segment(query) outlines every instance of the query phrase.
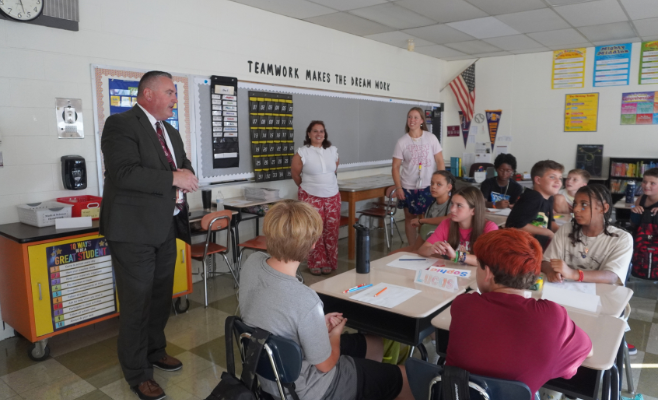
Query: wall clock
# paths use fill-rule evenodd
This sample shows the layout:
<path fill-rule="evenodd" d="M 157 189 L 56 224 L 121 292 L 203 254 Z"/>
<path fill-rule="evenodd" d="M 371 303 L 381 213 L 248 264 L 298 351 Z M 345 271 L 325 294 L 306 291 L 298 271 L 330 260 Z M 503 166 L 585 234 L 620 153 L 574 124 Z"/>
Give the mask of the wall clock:
<path fill-rule="evenodd" d="M 43 10 L 43 2 L 47 0 L 0 0 L 0 12 L 7 17 L 13 20 L 24 22 L 33 20 L 40 16 Z"/>

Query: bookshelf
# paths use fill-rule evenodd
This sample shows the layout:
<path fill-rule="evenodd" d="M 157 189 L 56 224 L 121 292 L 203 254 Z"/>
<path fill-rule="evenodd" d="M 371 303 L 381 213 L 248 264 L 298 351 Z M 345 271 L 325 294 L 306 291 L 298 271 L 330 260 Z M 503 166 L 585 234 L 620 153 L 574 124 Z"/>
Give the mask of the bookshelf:
<path fill-rule="evenodd" d="M 613 203 L 624 197 L 626 188 L 629 181 L 636 181 L 636 188 L 639 188 L 645 170 L 652 168 L 658 167 L 658 158 L 633 158 L 611 157 L 609 165 L 609 174 L 608 187 L 611 191 Z"/>

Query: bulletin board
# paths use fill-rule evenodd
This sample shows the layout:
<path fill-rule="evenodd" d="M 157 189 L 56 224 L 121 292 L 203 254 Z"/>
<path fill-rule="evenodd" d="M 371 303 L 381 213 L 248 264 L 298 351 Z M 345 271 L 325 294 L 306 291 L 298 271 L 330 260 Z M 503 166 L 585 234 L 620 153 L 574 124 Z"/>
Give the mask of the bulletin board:
<path fill-rule="evenodd" d="M 128 68 L 96 65 L 91 65 L 93 96 L 94 121 L 99 191 L 102 196 L 104 177 L 104 163 L 101 148 L 101 138 L 106 119 L 111 115 L 129 110 L 136 104 L 137 88 L 140 78 L 149 70 L 132 69 Z M 179 130 L 184 144 L 185 151 L 192 164 L 196 166 L 196 150 L 194 144 L 194 135 L 191 129 L 193 125 L 192 116 L 192 105 L 190 99 L 189 76 L 182 74 L 172 73 L 173 81 L 176 87 L 178 96 L 178 102 L 174 111 L 174 116 L 166 121 Z"/>

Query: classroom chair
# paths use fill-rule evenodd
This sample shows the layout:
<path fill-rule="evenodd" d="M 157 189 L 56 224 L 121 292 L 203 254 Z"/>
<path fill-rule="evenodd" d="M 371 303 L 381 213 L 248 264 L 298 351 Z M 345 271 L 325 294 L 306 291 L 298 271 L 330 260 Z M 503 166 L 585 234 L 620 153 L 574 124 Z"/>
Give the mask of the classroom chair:
<path fill-rule="evenodd" d="M 279 391 L 280 399 L 287 400 L 288 398 L 284 391 L 284 387 L 289 388 L 299 377 L 301 370 L 303 358 L 301 348 L 298 344 L 291 340 L 276 335 L 270 334 L 264 346 L 264 350 L 261 354 L 256 370 L 257 374 L 264 379 L 276 382 Z M 232 317 L 227 318 L 226 324 L 233 324 L 233 332 L 234 336 L 238 342 L 241 356 L 243 363 L 247 352 L 251 335 L 256 330 L 244 323 L 239 317 Z M 227 350 L 227 364 L 228 366 L 229 357 L 233 357 L 232 348 Z"/>
<path fill-rule="evenodd" d="M 238 263 L 236 267 L 237 273 L 239 278 L 242 264 L 242 260 L 243 254 L 245 250 L 252 250 L 256 252 L 267 253 L 266 240 L 264 235 L 259 235 L 259 236 L 239 244 L 237 246 L 241 248 L 238 257 Z"/>
<path fill-rule="evenodd" d="M 521 382 L 478 376 L 471 373 L 469 382 L 470 392 L 470 398 L 473 400 L 531 400 L 535 398 L 528 386 Z M 410 388 L 415 399 L 441 400 L 441 376 L 444 369 L 440 366 L 436 365 L 414 358 L 410 358 L 405 362 L 406 372 Z"/>
<path fill-rule="evenodd" d="M 395 227 L 402 243 L 403 241 L 402 237 L 394 217 L 397 210 L 397 199 L 395 196 L 396 188 L 395 186 L 391 186 L 386 189 L 386 197 L 387 199 L 384 207 L 375 207 L 359 211 L 361 215 L 359 217 L 357 223 L 361 224 L 361 218 L 365 216 L 372 218 L 378 218 L 382 219 L 384 227 L 386 239 L 387 248 L 390 253 L 391 247 L 391 242 L 393 234 L 393 227 Z M 389 232 L 387 227 L 386 220 L 389 220 L 390 230 L 390 239 L 389 236 Z"/>
<path fill-rule="evenodd" d="M 207 232 L 205 243 L 192 244 L 191 249 L 191 258 L 202 262 L 202 271 L 194 275 L 202 274 L 204 283 L 204 303 L 206 308 L 208 305 L 208 299 L 207 278 L 209 273 L 217 275 L 215 262 L 213 265 L 213 271 L 209 272 L 207 266 L 208 259 L 215 254 L 221 254 L 223 257 L 236 284 L 239 288 L 238 276 L 235 271 L 232 264 L 227 256 L 230 246 L 231 235 L 230 224 L 232 216 L 232 211 L 228 210 L 223 210 L 210 213 L 204 216 L 201 221 L 201 229 Z M 227 238 L 226 247 L 211 241 L 212 233 L 221 230 L 227 230 Z"/>

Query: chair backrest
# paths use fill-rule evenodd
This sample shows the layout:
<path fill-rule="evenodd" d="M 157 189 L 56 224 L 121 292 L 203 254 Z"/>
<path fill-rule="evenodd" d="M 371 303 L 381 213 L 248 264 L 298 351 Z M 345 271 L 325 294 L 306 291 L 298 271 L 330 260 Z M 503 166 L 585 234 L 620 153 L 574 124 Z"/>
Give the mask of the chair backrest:
<path fill-rule="evenodd" d="M 443 368 L 437 365 L 431 364 L 421 360 L 413 358 L 409 358 L 405 363 L 406 371 L 410 387 L 415 399 L 420 399 L 439 400 L 441 392 L 441 383 L 438 379 L 443 372 Z M 472 400 L 477 400 L 487 398 L 482 395 L 480 390 L 484 390 L 491 400 L 531 400 L 533 397 L 528 386 L 520 382 L 484 377 L 470 374 L 470 396 Z"/>
<path fill-rule="evenodd" d="M 210 213 L 204 216 L 201 221 L 201 228 L 204 230 L 209 230 L 213 231 L 225 229 L 230 222 L 232 215 L 232 211 L 228 210 L 223 210 Z M 212 221 L 217 219 L 214 223 Z M 212 228 L 210 225 L 212 222 Z"/>
<path fill-rule="evenodd" d="M 386 197 L 387 199 L 386 204 L 386 208 L 389 212 L 397 207 L 397 197 L 395 196 L 397 189 L 395 186 L 389 186 L 386 190 Z"/>
<path fill-rule="evenodd" d="M 486 171 L 488 167 L 494 167 L 494 165 L 490 163 L 475 163 L 471 165 L 468 176 L 473 177 L 474 176 L 474 172 L 478 171 L 481 166 L 485 172 Z"/>
<path fill-rule="evenodd" d="M 303 355 L 300 346 L 294 341 L 271 334 L 266 343 L 267 347 L 261 355 L 256 372 L 264 378 L 276 382 L 276 378 L 267 349 L 268 347 L 271 352 L 271 356 L 279 376 L 281 383 L 285 384 L 294 383 L 299 377 L 301 371 Z M 250 327 L 237 318 L 234 322 L 234 333 L 241 347 L 241 353 L 244 357 L 249 340 L 240 336 L 253 333 L 254 328 Z"/>

